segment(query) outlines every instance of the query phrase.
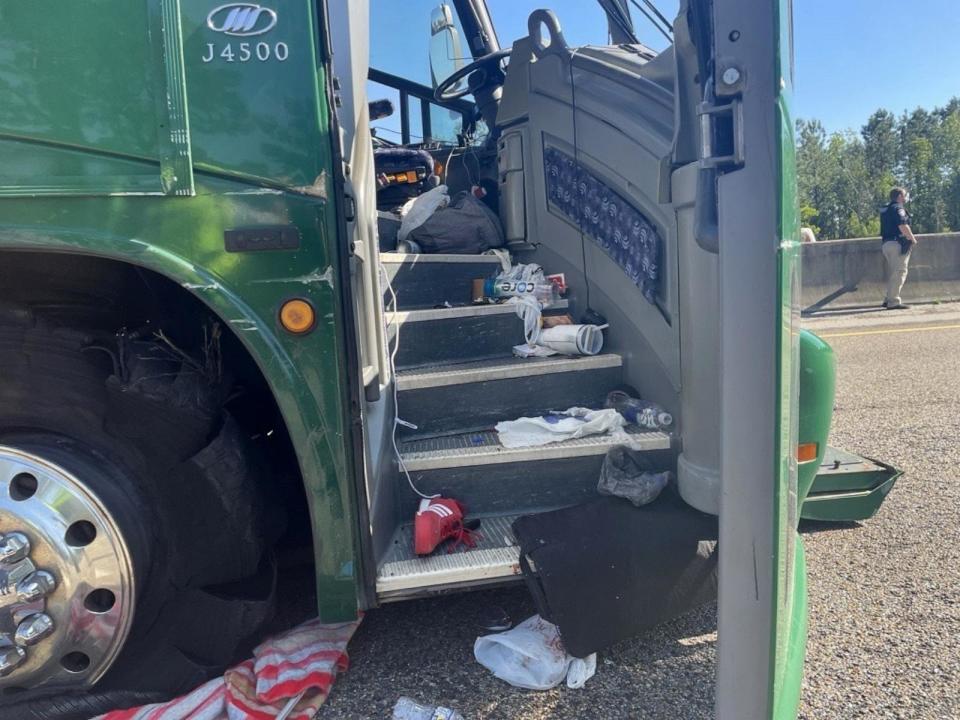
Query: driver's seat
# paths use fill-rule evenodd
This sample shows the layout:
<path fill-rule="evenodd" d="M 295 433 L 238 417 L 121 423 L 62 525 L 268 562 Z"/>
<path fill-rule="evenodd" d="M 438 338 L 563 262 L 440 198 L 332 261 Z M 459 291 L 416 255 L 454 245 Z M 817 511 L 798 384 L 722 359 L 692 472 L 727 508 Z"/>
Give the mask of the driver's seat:
<path fill-rule="evenodd" d="M 391 210 L 403 204 L 409 199 L 417 196 L 439 183 L 439 179 L 435 172 L 435 161 L 432 155 L 425 150 L 395 146 L 383 146 L 374 148 L 374 163 L 377 180 L 377 210 Z"/>

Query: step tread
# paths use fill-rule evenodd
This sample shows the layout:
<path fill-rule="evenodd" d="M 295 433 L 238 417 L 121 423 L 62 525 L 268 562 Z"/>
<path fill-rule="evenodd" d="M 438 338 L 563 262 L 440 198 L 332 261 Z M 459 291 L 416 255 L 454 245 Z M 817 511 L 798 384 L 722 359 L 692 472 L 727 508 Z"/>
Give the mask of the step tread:
<path fill-rule="evenodd" d="M 439 547 L 432 556 L 420 558 L 413 553 L 413 523 L 403 525 L 398 528 L 377 574 L 377 591 L 379 595 L 397 593 L 422 587 L 515 577 L 520 575 L 519 552 L 511 525 L 520 515 L 501 515 L 482 518 L 475 548 L 461 546 L 448 554 L 446 546 Z"/>
<path fill-rule="evenodd" d="M 516 314 L 516 306 L 508 303 L 494 304 L 468 305 L 459 306 L 422 309 L 403 310 L 392 312 L 385 312 L 386 319 L 388 324 L 460 318 L 512 314 Z M 562 299 L 543 310 L 547 311 L 563 310 L 568 308 L 568 300 Z"/>
<path fill-rule="evenodd" d="M 479 254 L 447 254 L 437 253 L 433 254 L 421 253 L 381 252 L 380 257 L 381 262 L 389 264 L 443 263 L 472 264 L 480 263 L 500 266 L 501 262 L 499 258 L 493 255 Z"/>
<path fill-rule="evenodd" d="M 561 355 L 542 358 L 502 358 L 443 365 L 423 366 L 397 372 L 399 391 L 464 384 L 494 380 L 502 380 L 542 375 L 622 366 L 622 359 L 620 355 L 610 353 L 591 356 L 574 357 Z"/>
<path fill-rule="evenodd" d="M 579 438 L 528 448 L 505 448 L 500 444 L 497 433 L 493 429 L 431 438 L 409 440 L 400 444 L 401 455 L 408 472 L 443 468 L 514 462 L 521 462 L 605 454 L 610 448 L 624 443 L 622 436 L 610 433 Z M 627 428 L 630 446 L 641 451 L 670 449 L 671 437 L 668 433 Z"/>

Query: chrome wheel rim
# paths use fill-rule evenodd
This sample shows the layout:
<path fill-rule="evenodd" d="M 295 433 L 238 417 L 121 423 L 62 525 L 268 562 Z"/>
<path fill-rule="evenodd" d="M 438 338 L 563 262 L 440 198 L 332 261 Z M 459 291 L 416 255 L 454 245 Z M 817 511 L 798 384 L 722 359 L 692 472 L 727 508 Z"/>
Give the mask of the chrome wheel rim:
<path fill-rule="evenodd" d="M 42 687 L 88 687 L 102 677 L 117 656 L 129 632 L 134 606 L 134 575 L 129 549 L 110 511 L 83 481 L 63 468 L 32 453 L 0 445 L 0 687 L 6 691 Z"/>

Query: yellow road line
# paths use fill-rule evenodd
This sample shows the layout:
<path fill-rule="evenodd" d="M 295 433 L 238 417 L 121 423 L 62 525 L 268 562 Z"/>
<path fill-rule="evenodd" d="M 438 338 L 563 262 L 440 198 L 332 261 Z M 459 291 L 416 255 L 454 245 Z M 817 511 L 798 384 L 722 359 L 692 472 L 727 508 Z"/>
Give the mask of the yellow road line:
<path fill-rule="evenodd" d="M 950 325 L 928 326 L 905 328 L 893 328 L 881 330 L 870 330 L 839 333 L 818 333 L 813 328 L 813 332 L 822 338 L 831 338 L 870 335 L 901 333 L 916 332 L 937 330 L 960 329 L 960 324 L 954 324 Z"/>

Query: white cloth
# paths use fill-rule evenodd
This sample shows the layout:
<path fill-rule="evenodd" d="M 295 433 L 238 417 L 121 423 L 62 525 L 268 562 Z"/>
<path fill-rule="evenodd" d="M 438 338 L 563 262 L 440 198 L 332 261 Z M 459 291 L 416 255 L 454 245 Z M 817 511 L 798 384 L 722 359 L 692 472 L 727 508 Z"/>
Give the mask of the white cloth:
<path fill-rule="evenodd" d="M 495 427 L 501 444 L 506 448 L 534 447 L 591 435 L 613 432 L 626 438 L 626 434 L 623 428 L 626 423 L 625 419 L 614 409 L 591 410 L 586 408 L 572 407 L 562 413 L 553 412 L 545 416 L 537 417 L 522 417 L 516 420 L 499 422 Z"/>

